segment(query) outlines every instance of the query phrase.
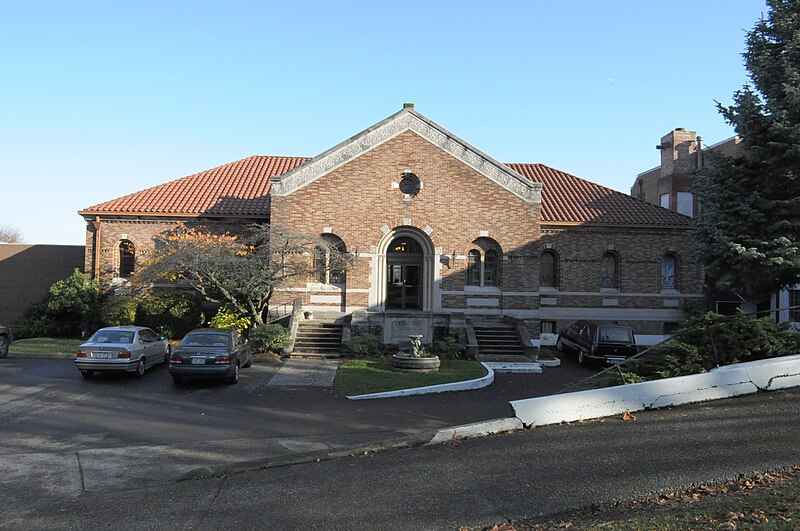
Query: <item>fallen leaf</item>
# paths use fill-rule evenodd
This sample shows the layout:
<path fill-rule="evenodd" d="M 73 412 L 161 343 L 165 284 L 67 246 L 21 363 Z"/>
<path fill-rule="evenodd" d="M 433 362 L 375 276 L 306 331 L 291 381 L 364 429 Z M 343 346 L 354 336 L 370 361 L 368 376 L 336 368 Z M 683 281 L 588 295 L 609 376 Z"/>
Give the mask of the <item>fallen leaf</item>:
<path fill-rule="evenodd" d="M 637 420 L 637 417 L 633 414 L 628 411 L 627 411 L 623 414 L 622 419 L 624 421 L 633 421 Z"/>

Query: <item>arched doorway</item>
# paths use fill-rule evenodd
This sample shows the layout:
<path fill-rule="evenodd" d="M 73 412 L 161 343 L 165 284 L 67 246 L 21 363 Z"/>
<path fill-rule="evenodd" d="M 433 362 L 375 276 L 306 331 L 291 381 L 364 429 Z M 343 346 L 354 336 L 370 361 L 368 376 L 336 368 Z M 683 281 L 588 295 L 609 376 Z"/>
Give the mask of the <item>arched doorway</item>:
<path fill-rule="evenodd" d="M 387 267 L 386 308 L 390 310 L 422 310 L 422 287 L 424 256 L 419 241 L 409 236 L 401 236 L 392 240 L 389 244 L 386 257 Z"/>
<path fill-rule="evenodd" d="M 402 226 L 386 233 L 379 244 L 374 266 L 372 307 L 380 311 L 433 311 L 435 303 L 436 251 L 428 235 L 414 227 Z"/>

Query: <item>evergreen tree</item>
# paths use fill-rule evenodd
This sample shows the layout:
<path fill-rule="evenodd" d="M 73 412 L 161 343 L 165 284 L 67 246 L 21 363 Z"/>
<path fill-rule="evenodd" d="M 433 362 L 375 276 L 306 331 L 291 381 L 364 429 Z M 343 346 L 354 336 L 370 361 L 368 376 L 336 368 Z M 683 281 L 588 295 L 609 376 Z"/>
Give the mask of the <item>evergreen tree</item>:
<path fill-rule="evenodd" d="M 729 108 L 716 103 L 720 112 L 741 137 L 743 150 L 740 155 L 730 157 L 709 151 L 706 168 L 698 173 L 693 188 L 702 206 L 697 219 L 695 235 L 699 243 L 701 261 L 706 265 L 708 278 L 717 289 L 731 290 L 756 300 L 763 300 L 773 292 L 800 280 L 800 0 L 768 0 L 768 16 L 757 22 L 747 37 L 747 49 L 743 55 L 752 85 L 746 85 L 734 94 L 734 103 Z"/>

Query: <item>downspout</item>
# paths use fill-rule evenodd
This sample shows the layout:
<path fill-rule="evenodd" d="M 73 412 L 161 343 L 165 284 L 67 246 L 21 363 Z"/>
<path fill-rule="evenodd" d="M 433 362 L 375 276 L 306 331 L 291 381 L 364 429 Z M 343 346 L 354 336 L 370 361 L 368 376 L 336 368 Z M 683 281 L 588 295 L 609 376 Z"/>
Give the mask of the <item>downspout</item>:
<path fill-rule="evenodd" d="M 100 247 L 101 237 L 100 239 L 101 225 L 100 216 L 95 216 L 95 220 L 92 223 L 94 230 L 94 237 L 93 246 L 94 256 L 92 276 L 93 279 L 99 279 L 100 263 Z"/>

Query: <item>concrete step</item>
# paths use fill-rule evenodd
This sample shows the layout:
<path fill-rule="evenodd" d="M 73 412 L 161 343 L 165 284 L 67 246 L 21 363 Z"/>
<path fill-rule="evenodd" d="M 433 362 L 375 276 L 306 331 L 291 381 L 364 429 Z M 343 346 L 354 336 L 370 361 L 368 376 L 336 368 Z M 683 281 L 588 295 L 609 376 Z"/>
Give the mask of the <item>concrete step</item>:
<path fill-rule="evenodd" d="M 293 359 L 336 359 L 341 357 L 341 353 L 339 351 L 333 352 L 322 352 L 300 351 L 294 351 L 289 357 Z"/>
<path fill-rule="evenodd" d="M 480 353 L 475 356 L 476 361 L 487 362 L 509 362 L 530 363 L 535 361 L 531 358 L 522 354 L 488 354 Z"/>

